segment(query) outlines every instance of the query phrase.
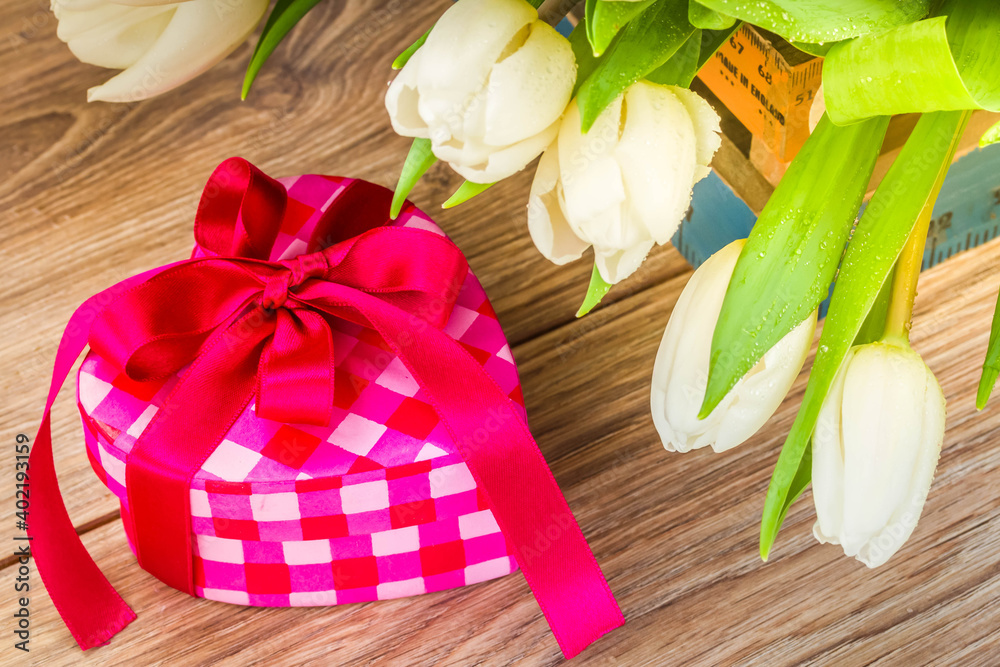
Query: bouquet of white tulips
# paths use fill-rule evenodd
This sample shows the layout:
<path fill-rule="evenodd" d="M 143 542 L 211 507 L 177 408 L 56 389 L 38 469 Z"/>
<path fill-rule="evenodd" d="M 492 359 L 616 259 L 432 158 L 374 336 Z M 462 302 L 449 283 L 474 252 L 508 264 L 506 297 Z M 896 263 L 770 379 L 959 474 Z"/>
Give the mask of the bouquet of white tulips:
<path fill-rule="evenodd" d="M 709 445 L 719 452 L 743 442 L 770 417 L 788 390 L 809 349 L 817 309 L 833 282 L 831 301 L 802 404 L 774 471 L 763 511 L 759 551 L 766 560 L 789 506 L 812 480 L 817 519 L 813 533 L 820 542 L 835 544 L 871 568 L 885 563 L 913 533 L 930 487 L 945 433 L 945 399 L 936 378 L 909 344 L 910 319 L 933 206 L 972 109 L 1000 110 L 1000 65 L 991 42 L 1000 26 L 1000 6 L 984 0 L 948 0 L 931 9 L 928 3 L 896 3 L 895 10 L 918 12 L 879 34 L 838 35 L 825 30 L 818 14 L 786 14 L 783 35 L 825 55 L 823 82 L 826 113 L 778 186 L 747 240 L 721 250 L 696 271 L 674 310 L 655 362 L 651 400 L 654 422 L 667 450 L 682 451 Z M 920 120 L 859 220 L 855 222 L 891 113 L 922 112 Z M 982 409 L 1000 371 L 1000 322 L 995 318 L 977 404 Z M 982 138 L 983 145 L 997 139 L 996 127 Z M 774 2 L 790 10 L 810 3 Z"/>
<path fill-rule="evenodd" d="M 706 175 L 719 142 L 719 118 L 706 102 L 687 89 L 696 72 L 742 21 L 754 23 L 825 59 L 823 77 L 825 112 L 769 201 L 749 238 L 723 248 L 696 271 L 673 310 L 655 360 L 651 393 L 652 420 L 668 451 L 729 450 L 750 438 L 777 409 L 803 365 L 814 338 L 818 306 L 835 286 L 802 406 L 779 459 L 764 505 L 760 548 L 766 559 L 788 507 L 812 480 L 817 516 L 815 536 L 874 568 L 892 557 L 914 530 L 933 477 L 944 435 L 945 403 L 940 385 L 908 341 L 913 300 L 933 205 L 972 109 L 1000 110 L 1000 63 L 990 42 L 1000 29 L 1000 6 L 988 0 L 912 1 L 858 0 L 846 8 L 809 0 L 731 3 L 726 0 L 587 0 L 585 16 L 567 41 L 538 19 L 536 2 L 521 0 L 460 0 L 399 59 L 385 102 L 396 132 L 415 138 L 396 189 L 395 211 L 430 164 L 442 159 L 467 180 L 444 206 L 459 204 L 540 158 L 528 199 L 527 228 L 540 253 L 557 264 L 572 261 L 593 247 L 595 269 L 582 315 L 615 284 L 633 274 L 653 247 L 672 238 L 688 206 L 693 184 Z M 924 113 L 860 220 L 856 221 L 891 114 Z M 980 393 L 980 408 L 1000 372 L 1000 321 L 995 323 Z M 982 138 L 986 144 L 1000 135 L 1000 125 Z"/>
<path fill-rule="evenodd" d="M 396 189 L 395 213 L 422 174 L 437 160 L 444 161 L 467 180 L 444 207 L 458 205 L 541 157 L 528 201 L 528 229 L 540 253 L 558 265 L 580 258 L 592 246 L 595 268 L 581 314 L 595 306 L 610 287 L 634 273 L 653 247 L 672 238 L 689 206 L 693 184 L 709 173 L 709 164 L 720 143 L 719 118 L 706 101 L 687 89 L 697 71 L 736 27 L 732 19 L 722 30 L 703 30 L 688 20 L 688 0 L 660 0 L 656 2 L 596 2 L 567 40 L 537 16 L 538 0 L 459 0 L 428 32 L 393 63 L 401 71 L 390 86 L 385 102 L 394 128 L 399 134 L 415 138 Z"/>

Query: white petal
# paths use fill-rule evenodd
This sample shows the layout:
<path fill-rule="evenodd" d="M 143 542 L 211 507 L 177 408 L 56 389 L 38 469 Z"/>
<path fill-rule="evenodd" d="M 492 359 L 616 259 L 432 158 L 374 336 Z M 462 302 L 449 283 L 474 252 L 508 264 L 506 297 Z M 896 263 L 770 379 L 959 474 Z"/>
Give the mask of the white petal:
<path fill-rule="evenodd" d="M 559 179 L 558 142 L 553 142 L 543 154 L 537 167 L 530 191 L 527 214 L 529 232 L 536 247 L 543 256 L 556 264 L 564 264 L 580 257 L 589 244 L 577 237 L 570 227 L 562 211 L 560 202 L 562 187 Z"/>
<path fill-rule="evenodd" d="M 881 532 L 858 550 L 857 558 L 868 566 L 873 568 L 883 564 L 905 543 L 915 529 L 932 482 L 943 440 L 945 425 L 945 400 L 939 384 L 929 369 L 924 366 L 925 383 L 923 399 L 918 409 L 922 412 L 919 442 L 913 442 L 915 458 L 909 471 L 900 471 L 901 476 L 908 475 L 907 491 L 903 494 L 891 517 Z"/>
<path fill-rule="evenodd" d="M 620 216 L 620 208 L 625 199 L 626 194 L 618 163 L 614 156 L 614 149 L 617 145 L 622 101 L 621 95 L 601 113 L 587 134 L 581 133 L 579 110 L 575 101 L 570 104 L 565 113 L 560 127 L 558 143 L 560 169 L 566 204 L 564 212 L 575 232 L 583 239 L 593 241 L 584 229 L 590 219 L 605 219 L 612 211 L 616 219 Z"/>
<path fill-rule="evenodd" d="M 173 4 L 175 5 L 184 2 L 194 1 L 192 0 L 109 0 L 113 4 L 138 7 L 145 7 L 169 5 Z M 57 0 L 61 2 L 65 0 Z"/>
<path fill-rule="evenodd" d="M 576 74 L 575 59 L 568 40 L 559 34 L 550 26 L 540 21 L 532 23 L 529 37 L 522 47 L 492 68 L 488 83 L 483 140 L 489 144 L 499 146 L 515 143 L 544 130 L 559 119 L 570 100 Z"/>
<path fill-rule="evenodd" d="M 238 3 L 220 3 L 216 0 L 192 0 L 180 4 L 167 27 L 148 51 L 131 66 L 104 84 L 88 90 L 88 99 L 118 102 L 134 101 L 148 98 L 176 87 L 202 73 L 220 61 L 244 41 L 260 20 L 268 5 L 268 0 L 244 0 Z"/>
<path fill-rule="evenodd" d="M 457 149 L 449 145 L 433 144 L 434 153 L 440 158 L 446 160 L 455 171 L 471 182 L 480 183 L 493 183 L 508 177 L 523 169 L 543 151 L 556 137 L 558 130 L 558 121 L 546 130 L 517 143 L 498 150 L 472 140 L 459 145 Z M 450 159 L 442 156 L 449 155 Z"/>
<path fill-rule="evenodd" d="M 704 421 L 697 418 L 705 393 L 712 337 L 726 289 L 745 240 L 739 240 L 731 243 L 711 256 L 690 278 L 672 312 L 659 347 L 654 365 L 651 395 L 651 404 L 654 423 L 666 450 L 683 452 L 710 444 L 714 441 L 727 398 Z"/>
<path fill-rule="evenodd" d="M 812 438 L 812 490 L 817 519 L 813 529 L 814 536 L 822 543 L 839 544 L 843 520 L 844 486 L 844 457 L 841 426 L 844 385 L 847 369 L 857 348 L 850 348 L 822 406 Z"/>
<path fill-rule="evenodd" d="M 624 118 L 624 129 L 615 151 L 615 156 L 620 166 L 630 209 L 634 210 L 637 219 L 657 243 L 666 243 L 676 231 L 690 203 L 696 160 L 694 127 L 685 107 L 669 87 L 640 81 L 626 90 L 622 114 Z"/>
<path fill-rule="evenodd" d="M 65 41 L 76 58 L 82 62 L 108 68 L 121 69 L 127 68 L 139 59 L 159 37 L 172 17 L 175 7 L 134 8 L 110 4 L 106 4 L 86 11 L 64 10 L 60 12 L 57 34 L 60 39 Z"/>
<path fill-rule="evenodd" d="M 637 271 L 654 245 L 653 240 L 640 241 L 621 250 L 609 250 L 595 246 L 595 264 L 603 280 L 610 284 L 616 284 L 627 278 Z"/>
<path fill-rule="evenodd" d="M 439 132 L 440 128 L 431 128 L 430 137 L 432 141 L 432 150 L 437 158 L 448 163 L 454 169 L 464 176 L 463 169 L 474 172 L 480 172 L 485 170 L 494 148 L 483 144 L 480 140 L 473 138 L 463 141 Z"/>
<path fill-rule="evenodd" d="M 717 452 L 724 451 L 743 443 L 757 432 L 775 412 L 790 389 L 802 367 L 812 343 L 817 321 L 817 313 L 815 310 L 809 317 L 778 341 L 730 392 L 732 399 L 724 414 L 713 449 Z"/>
<path fill-rule="evenodd" d="M 877 343 L 859 347 L 847 370 L 842 416 L 845 470 L 844 499 L 844 522 L 840 542 L 848 555 L 856 555 L 862 546 L 881 533 L 897 508 L 907 497 L 920 443 L 926 385 L 923 362 L 916 353 L 893 345 Z"/>
<path fill-rule="evenodd" d="M 416 81 L 417 73 L 420 67 L 422 49 L 418 49 L 400 71 L 390 85 L 386 93 L 385 102 L 394 131 L 403 136 L 429 138 L 427 126 L 420 116 L 418 111 L 419 93 L 416 87 Z"/>
<path fill-rule="evenodd" d="M 679 87 L 670 88 L 684 105 L 688 112 L 694 128 L 696 139 L 696 156 L 698 163 L 695 174 L 695 182 L 707 176 L 710 171 L 710 164 L 716 152 L 721 145 L 721 129 L 719 116 L 705 99 L 691 90 Z"/>
<path fill-rule="evenodd" d="M 424 63 L 419 72 L 418 85 L 423 96 L 437 95 L 446 92 L 472 94 L 482 89 L 494 65 L 503 55 L 509 44 L 514 40 L 513 48 L 528 35 L 521 31 L 537 18 L 537 12 L 524 0 L 458 0 L 439 19 L 422 47 L 425 52 Z M 425 116 L 427 123 L 434 124 L 433 120 Z"/>
<path fill-rule="evenodd" d="M 61 20 L 62 12 L 69 11 L 82 12 L 96 9 L 111 4 L 118 4 L 116 3 L 109 3 L 108 0 L 50 0 L 50 8 L 57 20 Z"/>

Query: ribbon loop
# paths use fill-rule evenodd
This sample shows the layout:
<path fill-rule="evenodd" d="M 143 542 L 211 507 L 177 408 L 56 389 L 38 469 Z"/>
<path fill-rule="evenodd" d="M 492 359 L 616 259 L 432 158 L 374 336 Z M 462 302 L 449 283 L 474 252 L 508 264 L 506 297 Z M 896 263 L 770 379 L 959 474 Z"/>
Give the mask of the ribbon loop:
<path fill-rule="evenodd" d="M 200 199 L 195 222 L 195 237 L 199 246 L 215 255 L 250 258 L 268 260 L 286 208 L 287 192 L 281 183 L 267 175 L 243 158 L 233 157 L 222 162 L 211 175 Z"/>

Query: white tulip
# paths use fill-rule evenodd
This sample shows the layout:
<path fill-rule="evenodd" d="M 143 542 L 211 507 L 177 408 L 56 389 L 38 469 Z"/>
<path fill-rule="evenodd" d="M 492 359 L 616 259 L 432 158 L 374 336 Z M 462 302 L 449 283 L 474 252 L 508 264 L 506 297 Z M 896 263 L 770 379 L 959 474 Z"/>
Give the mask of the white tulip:
<path fill-rule="evenodd" d="M 268 0 L 188 0 L 180 2 L 166 2 L 162 0 L 52 0 L 52 9 L 58 21 L 57 35 L 83 63 L 124 70 L 102 85 L 90 88 L 87 101 L 129 102 L 145 99 L 179 86 L 214 66 L 244 41 L 258 24 L 268 5 Z"/>
<path fill-rule="evenodd" d="M 705 419 L 697 419 L 705 395 L 713 333 L 722 307 L 723 299 L 745 239 L 731 243 L 713 255 L 697 269 L 685 287 L 674 308 L 661 341 L 653 368 L 651 403 L 653 422 L 667 451 L 685 452 L 709 445 L 717 452 L 728 450 L 744 442 L 760 429 L 778 407 L 801 369 L 813 339 L 817 318 L 815 311 L 764 354 L 763 358 L 744 376 Z"/>
<path fill-rule="evenodd" d="M 576 64 L 570 43 L 550 26 L 539 20 L 536 10 L 523 0 L 459 0 L 442 15 L 422 46 L 412 56 L 389 87 L 385 101 L 394 130 L 400 135 L 431 139 L 433 153 L 470 182 L 491 183 L 515 174 L 540 154 L 556 134 L 560 117 L 569 102 L 576 75 Z"/>
<path fill-rule="evenodd" d="M 616 284 L 636 271 L 654 244 L 667 243 L 676 231 L 690 204 L 692 186 L 709 173 L 709 163 L 720 145 L 719 118 L 706 101 L 690 90 L 642 81 L 632 85 L 600 114 L 586 135 L 581 132 L 580 113 L 575 100 L 566 111 L 556 140 L 546 149 L 536 171 L 529 198 L 528 225 L 534 243 L 545 257 L 559 265 L 579 258 L 590 245 L 594 246 L 596 266 L 605 282 Z"/>
<path fill-rule="evenodd" d="M 945 399 L 937 380 L 918 354 L 905 343 L 878 342 L 851 349 L 822 407 L 813 437 L 812 487 L 817 516 L 813 534 L 822 543 L 840 544 L 847 556 L 852 556 L 872 568 L 882 564 L 898 550 L 915 528 L 931 484 L 941 448 L 945 426 Z"/>

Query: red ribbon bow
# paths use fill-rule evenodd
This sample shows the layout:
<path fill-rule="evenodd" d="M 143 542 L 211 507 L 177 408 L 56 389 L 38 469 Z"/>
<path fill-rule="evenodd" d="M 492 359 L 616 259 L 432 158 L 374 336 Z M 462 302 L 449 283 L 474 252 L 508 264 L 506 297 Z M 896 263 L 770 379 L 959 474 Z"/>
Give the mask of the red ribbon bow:
<path fill-rule="evenodd" d="M 234 158 L 219 165 L 204 192 L 194 230 L 199 244 L 209 254 L 134 277 L 88 300 L 74 315 L 63 336 L 44 418 L 31 454 L 32 486 L 41 507 L 29 529 L 38 566 L 53 601 L 83 649 L 103 643 L 136 617 L 85 552 L 65 511 L 52 464 L 49 412 L 56 393 L 82 349 L 88 318 L 90 346 L 137 381 L 163 378 L 181 371 L 180 379 L 126 457 L 126 483 L 136 549 L 141 566 L 171 586 L 193 594 L 189 492 L 191 480 L 252 399 L 259 416 L 280 421 L 324 425 L 332 419 L 334 360 L 330 319 L 342 318 L 376 330 L 427 392 L 493 512 L 567 657 L 625 621 L 540 452 L 511 402 L 471 356 L 439 328 L 446 323 L 468 268 L 462 253 L 446 238 L 425 230 L 386 226 L 389 191 L 362 181 L 352 181 L 319 220 L 305 254 L 291 260 L 267 261 L 279 229 L 287 197 L 284 187 L 243 160 Z M 479 431 L 485 414 L 502 425 L 484 447 L 468 436 Z M 539 536 L 545 536 L 547 548 L 537 551 Z"/>

